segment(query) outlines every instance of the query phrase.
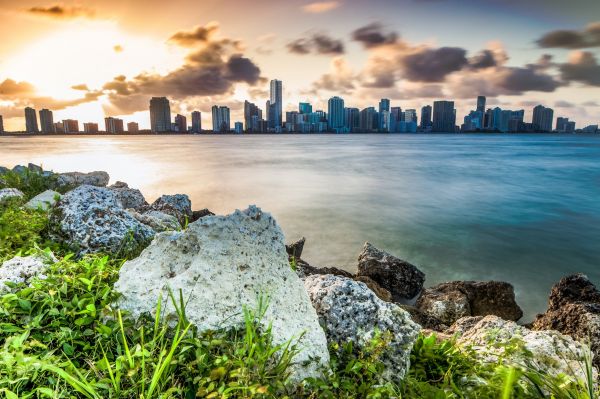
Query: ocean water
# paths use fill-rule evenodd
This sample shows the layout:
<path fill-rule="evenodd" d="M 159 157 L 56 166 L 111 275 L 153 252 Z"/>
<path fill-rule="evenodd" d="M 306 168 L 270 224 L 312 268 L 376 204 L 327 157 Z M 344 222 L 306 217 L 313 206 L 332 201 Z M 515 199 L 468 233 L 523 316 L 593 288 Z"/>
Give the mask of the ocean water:
<path fill-rule="evenodd" d="M 188 193 L 196 210 L 206 207 L 217 213 L 227 213 L 254 203 L 274 215 L 290 241 L 305 235 L 307 241 L 303 258 L 317 266 L 336 266 L 352 271 L 356 269 L 357 257 L 365 240 L 419 266 L 427 275 L 426 285 L 457 279 L 508 281 L 515 286 L 518 301 L 525 311 L 524 322 L 544 310 L 551 285 L 567 273 L 584 272 L 600 286 L 600 136 L 518 135 L 489 135 L 329 135 L 70 137 L 0 137 L 0 165 L 9 166 L 32 162 L 57 171 L 82 171 L 105 170 L 111 174 L 111 181 L 122 180 L 140 189 L 150 201 L 162 194 Z"/>

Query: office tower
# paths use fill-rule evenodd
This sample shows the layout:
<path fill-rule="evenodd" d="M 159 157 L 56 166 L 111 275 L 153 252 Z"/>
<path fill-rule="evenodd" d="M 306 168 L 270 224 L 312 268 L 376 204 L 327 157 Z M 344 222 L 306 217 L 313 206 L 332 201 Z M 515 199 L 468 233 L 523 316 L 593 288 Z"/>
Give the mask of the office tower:
<path fill-rule="evenodd" d="M 508 131 L 511 132 L 517 132 L 524 131 L 525 129 L 523 121 L 524 119 L 524 110 L 520 110 L 516 111 L 512 111 L 511 114 L 508 127 Z"/>
<path fill-rule="evenodd" d="M 345 114 L 344 119 L 344 127 L 346 131 L 351 132 L 356 132 L 360 130 L 360 112 L 358 108 L 345 108 L 344 113 Z"/>
<path fill-rule="evenodd" d="M 402 111 L 401 107 L 391 107 L 391 111 L 390 111 L 392 119 L 396 123 L 401 121 L 402 119 Z"/>
<path fill-rule="evenodd" d="M 408 109 L 404 111 L 404 120 L 407 122 L 413 122 L 417 123 L 417 114 L 415 109 Z"/>
<path fill-rule="evenodd" d="M 337 132 L 341 132 L 344 127 L 344 116 L 345 118 L 344 109 L 344 100 L 341 98 L 336 96 L 328 99 L 328 129 Z"/>
<path fill-rule="evenodd" d="M 309 114 L 313 112 L 312 110 L 313 110 L 311 103 L 301 102 L 299 104 L 299 113 L 302 114 Z"/>
<path fill-rule="evenodd" d="M 564 133 L 566 130 L 566 126 L 569 121 L 569 118 L 559 117 L 557 118 L 556 127 L 556 131 L 560 133 Z"/>
<path fill-rule="evenodd" d="M 26 132 L 29 133 L 39 133 L 37 118 L 36 112 L 33 108 L 29 107 L 28 106 L 25 110 Z"/>
<path fill-rule="evenodd" d="M 566 133 L 574 133 L 575 131 L 576 124 L 575 121 L 568 121 L 566 124 L 565 134 Z"/>
<path fill-rule="evenodd" d="M 131 122 L 127 123 L 127 131 L 130 133 L 138 133 L 139 131 L 139 124 L 136 122 Z"/>
<path fill-rule="evenodd" d="M 171 131 L 171 113 L 169 100 L 165 97 L 153 97 L 150 101 L 150 108 L 151 130 L 154 133 Z"/>
<path fill-rule="evenodd" d="M 421 108 L 421 128 L 425 130 L 432 127 L 432 108 L 430 105 L 426 105 Z"/>
<path fill-rule="evenodd" d="M 483 114 L 479 111 L 471 111 L 468 115 L 464 117 L 464 122 L 460 130 L 464 132 L 469 132 L 476 131 L 482 129 L 483 119 Z"/>
<path fill-rule="evenodd" d="M 55 133 L 55 128 L 53 118 L 53 112 L 47 109 L 43 109 L 39 111 L 41 132 L 45 134 L 50 134 Z"/>
<path fill-rule="evenodd" d="M 180 114 L 176 114 L 174 122 L 177 128 L 177 132 L 182 133 L 186 133 L 187 131 L 187 118 Z"/>
<path fill-rule="evenodd" d="M 392 123 L 391 118 L 391 114 L 390 112 L 386 110 L 382 110 L 379 114 L 379 129 L 378 127 L 379 132 L 385 132 L 387 133 L 392 131 L 391 128 Z"/>
<path fill-rule="evenodd" d="M 485 113 L 486 99 L 486 97 L 484 96 L 478 96 L 477 99 L 477 106 L 476 111 L 483 113 L 481 114 Z"/>
<path fill-rule="evenodd" d="M 390 111 L 390 100 L 388 99 L 381 99 L 379 103 L 379 113 L 380 113 L 384 111 Z"/>
<path fill-rule="evenodd" d="M 201 112 L 199 111 L 193 111 L 191 115 L 192 117 L 192 130 L 191 128 L 192 133 L 201 133 L 202 129 L 201 120 Z"/>
<path fill-rule="evenodd" d="M 433 109 L 433 121 L 432 132 L 440 132 L 451 133 L 455 132 L 456 114 L 453 101 L 435 101 Z"/>
<path fill-rule="evenodd" d="M 3 119 L 2 115 L 0 115 L 0 134 L 4 133 L 4 130 Z"/>
<path fill-rule="evenodd" d="M 225 106 L 216 106 L 216 105 L 212 107 L 212 111 L 213 131 L 216 132 L 228 132 L 231 130 L 230 123 L 230 109 Z"/>
<path fill-rule="evenodd" d="M 62 122 L 57 122 L 53 125 L 55 125 L 55 132 L 60 134 L 64 133 L 64 126 Z"/>
<path fill-rule="evenodd" d="M 94 134 L 99 132 L 99 128 L 97 123 L 93 123 L 89 122 L 90 123 L 84 123 L 83 125 L 84 129 L 84 133 L 87 133 Z"/>
<path fill-rule="evenodd" d="M 245 127 L 247 131 L 252 131 L 253 123 L 253 119 L 255 116 L 262 120 L 262 110 L 258 106 L 251 102 L 245 101 L 244 106 L 244 119 Z"/>
<path fill-rule="evenodd" d="M 282 101 L 282 82 L 279 80 L 271 80 L 270 85 L 270 102 L 271 108 L 269 111 L 269 123 L 273 125 L 269 126 L 274 129 L 282 126 L 282 114 L 283 110 Z"/>
<path fill-rule="evenodd" d="M 378 122 L 377 117 L 377 113 L 374 107 L 369 107 L 360 111 L 359 121 L 360 131 L 366 133 L 374 131 L 374 126 L 376 126 Z"/>
<path fill-rule="evenodd" d="M 113 134 L 122 133 L 124 132 L 124 123 L 122 119 L 112 117 L 108 117 L 106 118 L 105 119 L 105 132 Z"/>
<path fill-rule="evenodd" d="M 67 119 L 68 120 L 63 120 L 62 124 L 64 133 L 68 134 L 69 133 L 79 133 L 79 125 L 77 120 Z"/>
<path fill-rule="evenodd" d="M 542 132 L 548 132 L 552 131 L 553 115 L 553 109 L 539 105 L 533 108 L 533 115 L 532 122 L 534 130 Z"/>
<path fill-rule="evenodd" d="M 241 134 L 243 133 L 243 129 L 244 125 L 242 122 L 235 122 L 234 125 L 234 132 L 237 134 Z"/>

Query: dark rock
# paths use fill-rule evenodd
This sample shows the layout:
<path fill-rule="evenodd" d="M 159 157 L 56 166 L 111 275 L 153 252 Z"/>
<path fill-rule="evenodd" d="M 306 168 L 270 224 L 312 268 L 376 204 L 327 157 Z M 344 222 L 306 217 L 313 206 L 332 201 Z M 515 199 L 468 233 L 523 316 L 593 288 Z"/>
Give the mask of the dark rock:
<path fill-rule="evenodd" d="M 371 278 L 384 288 L 390 291 L 395 302 L 414 298 L 422 290 L 426 275 L 415 266 L 374 247 L 373 245 L 366 242 L 358 259 L 358 276 L 367 276 Z"/>
<path fill-rule="evenodd" d="M 152 210 L 157 211 L 176 217 L 181 225 L 184 226 L 192 220 L 193 214 L 191 207 L 191 202 L 188 196 L 184 194 L 176 194 L 174 195 L 163 195 L 156 200 L 151 205 L 140 208 L 141 213 Z"/>
<path fill-rule="evenodd" d="M 28 168 L 22 165 L 17 165 L 12 168 L 12 171 L 18 174 L 24 175 L 28 170 Z"/>
<path fill-rule="evenodd" d="M 122 185 L 114 185 L 109 188 L 117 197 L 121 204 L 123 208 L 128 209 L 133 209 L 137 210 L 147 206 L 149 206 L 140 190 L 130 188 L 126 185 L 124 188 Z"/>
<path fill-rule="evenodd" d="M 329 274 L 339 276 L 350 278 L 354 278 L 354 275 L 344 270 L 339 269 L 334 267 L 326 267 L 320 268 L 312 266 L 303 260 L 298 258 L 299 259 L 294 259 L 295 269 L 296 272 L 300 278 L 305 278 L 311 275 L 325 275 Z"/>
<path fill-rule="evenodd" d="M 386 289 L 382 287 L 376 282 L 368 276 L 357 276 L 353 279 L 356 281 L 362 282 L 382 300 L 386 302 L 392 302 L 392 296 L 390 292 Z"/>
<path fill-rule="evenodd" d="M 109 188 L 114 189 L 118 189 L 129 188 L 128 184 L 124 182 L 120 181 L 118 181 L 113 184 L 114 185 L 109 186 Z"/>
<path fill-rule="evenodd" d="M 422 326 L 424 329 L 431 330 L 438 332 L 444 332 L 449 326 L 436 318 L 423 312 L 417 308 L 413 306 L 409 305 L 399 304 L 399 306 L 405 310 L 410 314 L 413 321 L 418 324 Z"/>
<path fill-rule="evenodd" d="M 44 172 L 42 168 L 42 167 L 39 166 L 32 163 L 29 163 L 27 167 L 29 171 L 37 174 L 41 174 Z"/>
<path fill-rule="evenodd" d="M 515 321 L 520 319 L 524 313 L 515 301 L 514 287 L 509 283 L 493 281 L 484 282 L 462 281 L 455 281 L 438 285 L 424 290 L 419 297 L 416 303 L 416 307 L 426 314 L 436 318 L 449 325 L 463 317 L 494 315 L 510 321 Z"/>
<path fill-rule="evenodd" d="M 304 245 L 306 240 L 304 236 L 302 238 L 291 244 L 286 244 L 286 250 L 289 256 L 292 257 L 299 259 L 301 257 Z"/>
<path fill-rule="evenodd" d="M 196 210 L 192 212 L 192 216 L 190 220 L 190 222 L 194 222 L 204 217 L 209 216 L 214 216 L 215 214 L 206 208 L 205 208 L 201 210 Z"/>

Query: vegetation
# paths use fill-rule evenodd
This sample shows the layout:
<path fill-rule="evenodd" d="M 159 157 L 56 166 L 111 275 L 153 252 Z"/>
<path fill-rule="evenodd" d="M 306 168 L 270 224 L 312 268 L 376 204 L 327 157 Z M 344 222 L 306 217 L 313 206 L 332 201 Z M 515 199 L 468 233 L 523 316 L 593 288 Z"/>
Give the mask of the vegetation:
<path fill-rule="evenodd" d="M 384 333 L 374 337 L 365 350 L 358 351 L 350 344 L 331 346 L 331 370 L 323 370 L 323 378 L 305 380 L 299 385 L 289 384 L 290 366 L 298 350 L 293 341 L 283 345 L 273 343 L 270 329 L 260 326 L 267 304 L 262 304 L 256 309 L 244 309 L 245 325 L 238 330 L 199 332 L 188 322 L 180 293 L 171 293 L 169 299 L 177 309 L 178 319 L 175 325 L 166 323 L 161 314 L 161 301 L 157 304 L 154 316 L 135 321 L 112 306 L 117 297 L 112 288 L 126 257 L 96 255 L 77 259 L 47 237 L 48 215 L 42 211 L 21 209 L 17 201 L 0 206 L 0 258 L 33 254 L 43 257 L 58 256 L 58 262 L 49 265 L 44 278 L 35 279 L 28 285 L 13 285 L 0 292 L 0 397 L 19 398 L 317 398 L 546 398 L 594 399 L 599 397 L 593 386 L 591 358 L 581 363 L 588 373 L 588 380 L 576 382 L 566 376 L 549 377 L 527 364 L 512 364 L 502 357 L 492 362 L 483 362 L 472 349 L 461 347 L 452 340 L 440 340 L 434 335 L 420 336 L 413 349 L 410 369 L 401 386 L 380 380 L 383 369 L 382 354 L 386 351 L 390 337 Z M 29 198 L 47 187 L 46 183 L 37 181 L 35 190 L 26 190 Z M 508 350 L 526 352 L 516 339 Z"/>

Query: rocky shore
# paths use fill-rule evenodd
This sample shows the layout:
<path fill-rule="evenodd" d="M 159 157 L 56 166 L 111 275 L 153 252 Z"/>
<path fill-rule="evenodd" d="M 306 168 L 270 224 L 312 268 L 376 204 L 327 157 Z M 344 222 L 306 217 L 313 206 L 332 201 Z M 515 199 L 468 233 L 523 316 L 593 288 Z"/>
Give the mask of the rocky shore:
<path fill-rule="evenodd" d="M 512 342 L 516 337 L 542 370 L 551 375 L 573 375 L 585 379 L 584 371 L 577 367 L 591 347 L 595 367 L 600 367 L 600 291 L 582 274 L 566 276 L 551 289 L 547 311 L 528 324 L 518 324 L 523 314 L 510 283 L 497 281 L 453 281 L 430 287 L 425 286 L 427 276 L 416 266 L 367 242 L 358 254 L 355 274 L 337 268 L 312 266 L 302 259 L 303 247 L 308 244 L 304 238 L 286 245 L 282 231 L 272 216 L 255 206 L 227 215 L 215 215 L 207 209 L 194 209 L 187 194 L 164 195 L 149 204 L 139 190 L 119 181 L 109 186 L 110 177 L 104 172 L 80 173 L 52 173 L 33 164 L 0 170 L 0 203 L 25 199 L 25 194 L 2 178 L 3 174 L 37 174 L 52 181 L 52 188 L 41 192 L 21 205 L 26 208 L 43 210 L 49 214 L 48 234 L 51 240 L 67 247 L 78 257 L 98 253 L 126 258 L 113 289 L 120 295 L 113 307 L 126 311 L 133 317 L 152 316 L 159 302 L 167 319 L 176 320 L 178 310 L 169 299 L 171 293 L 180 293 L 185 303 L 185 315 L 200 332 L 242 325 L 244 321 L 243 307 L 260 308 L 268 302 L 261 324 L 270 329 L 276 344 L 297 340 L 300 350 L 292 367 L 292 381 L 318 377 L 330 361 L 329 344 L 352 342 L 356 351 L 368 347 L 374 338 L 383 334 L 387 342 L 380 380 L 400 383 L 410 368 L 411 352 L 419 334 L 435 332 L 439 339 L 455 339 L 458 345 L 475 349 L 481 360 L 501 357 L 517 364 L 522 360 L 500 344 Z M 43 279 L 46 270 L 55 260 L 29 255 L 5 260 L 0 267 L 0 292 L 6 293 L 35 279 Z"/>

